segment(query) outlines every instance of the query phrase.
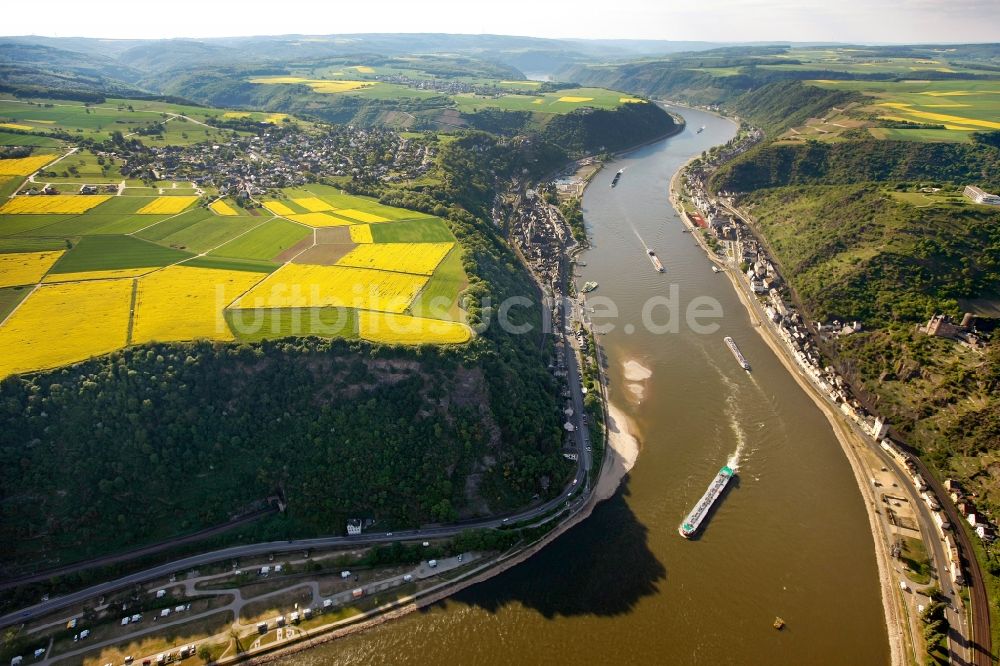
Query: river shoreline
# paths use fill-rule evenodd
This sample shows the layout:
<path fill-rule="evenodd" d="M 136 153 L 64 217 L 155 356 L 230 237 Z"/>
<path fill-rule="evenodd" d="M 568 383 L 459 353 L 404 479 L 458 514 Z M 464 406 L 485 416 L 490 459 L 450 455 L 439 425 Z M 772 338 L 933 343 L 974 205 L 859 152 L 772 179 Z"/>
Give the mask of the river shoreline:
<path fill-rule="evenodd" d="M 584 504 L 569 518 L 563 521 L 535 543 L 486 567 L 481 572 L 434 590 L 398 607 L 371 611 L 347 626 L 322 630 L 316 635 L 304 637 L 301 641 L 281 646 L 265 653 L 245 658 L 226 658 L 215 663 L 236 663 L 261 664 L 275 662 L 290 656 L 345 637 L 365 632 L 392 620 L 401 618 L 413 612 L 440 602 L 469 587 L 486 581 L 526 561 L 559 537 L 589 517 L 596 505 L 614 496 L 622 481 L 635 464 L 641 448 L 633 425 L 623 411 L 609 400 L 605 400 L 607 445 L 600 472 L 590 495 Z M 686 126 L 682 121 L 670 132 L 651 140 L 629 148 L 617 154 L 624 154 L 667 139 L 683 131 Z M 602 165 L 587 180 L 584 189 L 601 169 Z M 603 349 L 597 352 L 603 356 Z"/>
<path fill-rule="evenodd" d="M 437 660 L 452 661 L 459 653 L 455 650 L 466 650 L 466 645 L 475 643 L 476 649 L 469 648 L 470 661 L 482 663 L 502 663 L 503 652 L 517 648 L 538 651 L 525 653 L 538 657 L 548 649 L 550 660 L 556 657 L 558 661 L 591 657 L 593 644 L 589 642 L 590 633 L 577 633 L 593 631 L 597 635 L 607 628 L 591 617 L 602 618 L 600 622 L 610 622 L 603 618 L 598 607 L 596 616 L 592 615 L 591 601 L 599 604 L 600 600 L 614 593 L 611 589 L 595 591 L 591 599 L 584 595 L 583 600 L 587 603 L 574 605 L 572 601 L 557 601 L 560 609 L 565 603 L 570 612 L 556 610 L 558 618 L 575 617 L 573 624 L 558 634 L 559 626 L 552 623 L 554 617 L 545 611 L 538 620 L 533 613 L 523 614 L 515 608 L 510 614 L 514 619 L 501 620 L 499 612 L 489 615 L 488 621 L 474 625 L 463 616 L 474 615 L 472 606 L 467 614 L 464 603 L 449 604 L 445 611 L 439 612 L 445 599 L 459 591 L 488 580 L 519 565 L 532 570 L 534 566 L 529 560 L 544 548 L 552 548 L 557 554 L 558 563 L 554 566 L 561 566 L 563 558 L 573 558 L 573 549 L 593 547 L 601 552 L 601 543 L 590 543 L 585 539 L 574 538 L 580 533 L 596 539 L 606 536 L 610 542 L 614 537 L 614 531 L 609 534 L 606 530 L 615 530 L 621 527 L 621 517 L 612 509 L 592 515 L 592 510 L 604 499 L 615 496 L 617 492 L 622 492 L 622 481 L 633 467 L 640 451 L 649 457 L 651 465 L 664 458 L 662 450 L 651 439 L 648 451 L 637 438 L 638 426 L 622 411 L 625 404 L 632 408 L 628 386 L 630 381 L 644 382 L 650 370 L 641 366 L 648 364 L 644 355 L 627 354 L 614 360 L 616 372 L 621 364 L 624 373 L 623 390 L 615 390 L 614 384 L 605 388 L 605 398 L 607 434 L 605 452 L 598 477 L 591 493 L 562 524 L 537 542 L 505 557 L 494 558 L 482 567 L 468 573 L 466 580 L 450 582 L 426 591 L 423 597 L 402 600 L 397 607 L 383 607 L 381 617 L 357 618 L 361 621 L 349 627 L 336 628 L 324 636 L 308 638 L 300 644 L 286 646 L 254 660 L 254 664 L 266 661 L 278 661 L 294 652 L 304 652 L 325 643 L 328 647 L 336 639 L 352 634 L 358 634 L 385 622 L 408 614 L 421 608 L 438 606 L 438 611 L 425 618 L 411 618 L 398 629 L 390 629 L 389 625 L 355 642 L 354 646 L 345 648 L 344 656 L 353 654 L 358 658 L 363 657 L 370 660 L 375 650 L 381 655 L 396 654 L 401 660 L 416 663 L 430 659 L 428 655 L 435 654 Z M 628 613 L 628 617 L 622 616 L 624 626 L 616 630 L 623 639 L 633 641 L 642 641 L 643 631 L 662 627 L 662 617 L 642 617 L 639 608 L 630 604 L 615 610 L 619 614 Z M 780 655 L 774 649 L 798 635 L 800 642 L 804 631 L 811 631 L 815 633 L 817 625 L 815 615 L 808 627 L 804 621 L 801 632 L 794 620 L 791 632 L 775 633 L 771 627 L 771 618 L 765 618 L 766 622 L 761 630 L 765 641 L 772 644 L 761 650 L 758 645 L 757 660 L 768 661 L 767 654 Z M 424 639 L 414 642 L 411 632 L 447 632 L 447 639 L 443 633 L 436 634 L 446 648 L 436 650 L 432 649 L 424 654 L 413 652 Z M 640 557 L 636 571 L 642 571 L 642 565 L 650 565 L 647 571 L 648 579 L 658 586 L 660 578 L 655 565 L 657 559 L 662 559 L 662 549 L 648 554 L 653 560 L 645 563 Z M 340 660 L 340 649 L 327 647 L 327 651 L 319 651 L 320 661 L 307 661 L 307 663 L 326 663 Z M 671 530 L 658 530 L 660 523 L 649 523 L 650 538 L 659 539 L 668 532 L 672 538 L 674 534 L 673 517 L 667 517 Z M 516 571 L 506 574 L 512 577 L 514 587 L 545 585 L 545 580 L 524 580 Z M 629 489 L 636 496 L 628 500 L 629 505 L 639 498 L 639 490 L 644 490 L 648 495 L 649 487 L 640 488 L 643 475 L 638 475 Z M 866 615 L 868 626 L 882 625 L 881 612 L 872 603 L 871 613 Z M 822 612 L 819 627 L 829 622 L 832 630 L 838 622 L 833 612 Z M 685 148 L 678 151 L 678 159 L 672 163 L 668 170 L 661 169 L 659 173 L 675 169 L 678 161 L 688 162 L 698 156 L 685 157 Z M 684 567 L 685 561 L 673 561 L 675 577 L 680 575 L 678 571 L 696 569 L 695 573 L 705 575 L 696 567 Z M 653 621 L 637 633 L 629 633 L 629 628 L 642 620 Z M 537 619 L 540 624 L 538 636 L 531 636 L 527 631 L 532 621 Z M 823 418 L 816 414 L 811 419 L 814 428 L 821 430 L 825 427 Z M 490 644 L 491 652 L 483 652 L 482 641 L 488 640 L 487 633 L 490 639 L 500 637 L 495 645 Z M 836 448 L 830 449 L 829 435 L 824 432 L 824 438 L 828 443 L 826 449 L 834 460 L 839 458 Z M 678 654 L 679 663 L 691 663 L 695 657 L 694 653 L 682 656 Z M 608 561 L 621 554 L 622 550 L 607 549 Z M 844 490 L 847 497 L 853 492 L 850 480 L 845 478 Z M 599 360 L 604 356 L 600 338 L 595 338 Z M 864 542 L 863 533 L 857 533 L 865 554 L 870 546 Z M 801 654 L 810 654 L 809 650 L 822 649 L 811 643 Z M 570 547 L 564 547 L 564 542 L 553 543 L 564 534 Z M 609 652 L 626 653 L 619 644 L 617 648 L 609 647 Z M 626 155 L 642 147 L 637 146 L 617 154 Z M 599 527 L 595 530 L 588 529 L 591 523 L 584 523 L 588 518 Z M 480 641 L 474 640 L 475 634 L 468 631 L 481 631 Z M 500 631 L 498 622 L 507 623 L 499 625 L 509 627 L 508 631 Z M 658 197 L 658 210 L 662 211 L 663 201 Z M 711 633 L 710 629 L 706 634 L 696 640 L 705 640 Z M 612 581 L 621 581 L 621 576 L 616 573 Z M 601 262 L 595 258 L 592 269 L 597 267 Z M 893 652 L 892 659 L 893 665 L 899 661 Z M 787 365 L 777 367 L 777 372 L 781 373 L 781 367 L 791 370 Z M 575 526 L 579 532 L 566 535 Z M 567 594 L 567 590 L 556 587 L 561 594 Z M 393 652 L 402 649 L 407 650 L 405 659 L 402 652 Z M 631 543 L 626 553 L 635 551 Z M 648 593 L 644 588 L 639 591 L 640 596 Z M 658 188 L 662 193 L 663 184 L 661 178 Z M 703 242 L 699 234 L 695 234 L 697 241 Z M 836 424 L 832 421 L 837 437 L 841 436 L 836 430 Z M 727 611 L 726 617 L 732 617 L 733 611 Z M 512 624 L 522 620 L 529 624 Z M 824 411 L 824 415 L 828 420 L 831 416 Z M 529 610 L 537 604 L 528 604 Z M 825 663 L 838 663 L 828 659 Z M 693 559 L 699 559 L 702 555 L 696 555 Z M 865 663 L 863 659 L 854 663 Z M 658 531 L 652 531 L 655 524 Z M 710 620 L 704 626 L 711 626 Z M 567 643 L 558 644 L 561 639 Z M 495 651 L 502 647 L 501 653 Z M 861 654 L 854 650 L 855 656 Z M 728 562 L 737 561 L 728 558 Z M 579 608 L 579 617 L 575 612 Z M 516 635 L 510 632 L 516 629 Z M 850 526 L 853 532 L 853 521 Z M 649 269 L 644 263 L 643 268 Z M 797 398 L 796 402 L 803 402 Z M 547 599 L 542 603 L 549 603 Z"/>
<path fill-rule="evenodd" d="M 825 416 L 850 465 L 868 516 L 876 557 L 882 602 L 889 639 L 890 663 L 894 666 L 902 666 L 907 663 L 904 642 L 906 620 L 899 615 L 899 607 L 894 598 L 896 591 L 893 580 L 890 555 L 887 550 L 887 540 L 876 514 L 877 499 L 869 485 L 870 474 L 866 471 L 858 449 L 866 446 L 833 410 L 816 388 L 796 367 L 783 343 L 760 318 L 757 311 L 739 280 L 739 276 L 708 247 L 698 228 L 685 221 L 686 215 L 680 204 L 680 181 L 682 173 L 695 158 L 693 157 L 675 171 L 670 181 L 669 199 L 672 206 L 710 260 L 721 267 L 751 319 L 753 328 L 778 359 L 782 365 Z"/>
<path fill-rule="evenodd" d="M 431 592 L 398 607 L 383 611 L 373 610 L 368 617 L 347 626 L 327 630 L 265 653 L 243 659 L 237 658 L 222 659 L 215 663 L 236 663 L 261 664 L 273 662 L 336 640 L 370 630 L 386 622 L 401 618 L 413 612 L 440 602 L 469 587 L 486 581 L 526 561 L 573 527 L 587 519 L 598 504 L 614 496 L 625 476 L 635 464 L 640 447 L 627 416 L 609 402 L 608 407 L 608 444 L 601 471 L 593 491 L 584 505 L 571 517 L 561 523 L 537 542 L 487 567 L 484 571 Z"/>

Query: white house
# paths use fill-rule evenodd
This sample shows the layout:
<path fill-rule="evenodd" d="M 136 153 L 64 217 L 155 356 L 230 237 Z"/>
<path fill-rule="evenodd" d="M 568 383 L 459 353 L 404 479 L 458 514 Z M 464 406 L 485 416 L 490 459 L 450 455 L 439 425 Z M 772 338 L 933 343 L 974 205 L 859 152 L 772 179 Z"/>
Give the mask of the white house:
<path fill-rule="evenodd" d="M 986 192 L 977 186 L 967 185 L 964 190 L 964 195 L 975 203 L 993 205 L 1000 205 L 1000 196 Z"/>

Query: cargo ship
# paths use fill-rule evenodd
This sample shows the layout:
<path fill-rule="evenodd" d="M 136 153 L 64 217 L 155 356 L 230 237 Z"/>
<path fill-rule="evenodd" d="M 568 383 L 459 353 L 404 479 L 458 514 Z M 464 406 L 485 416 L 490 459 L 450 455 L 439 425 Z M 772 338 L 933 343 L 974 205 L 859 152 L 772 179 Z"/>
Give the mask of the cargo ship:
<path fill-rule="evenodd" d="M 585 294 L 593 291 L 598 287 L 598 283 L 593 281 L 587 281 L 581 289 L 581 293 Z"/>
<path fill-rule="evenodd" d="M 613 178 L 610 185 L 612 188 L 616 187 L 623 173 L 624 169 L 619 169 Z"/>
<path fill-rule="evenodd" d="M 679 527 L 679 533 L 686 538 L 691 538 L 697 531 L 713 506 L 720 496 L 735 473 L 729 466 L 723 466 L 704 494 Z"/>
<path fill-rule="evenodd" d="M 741 352 L 732 338 L 727 336 L 723 339 L 742 368 L 748 372 L 751 370 L 751 366 L 742 354 Z"/>
<path fill-rule="evenodd" d="M 647 249 L 647 253 L 653 265 L 657 272 L 662 273 L 666 271 L 659 259 L 655 254 L 654 249 Z"/>

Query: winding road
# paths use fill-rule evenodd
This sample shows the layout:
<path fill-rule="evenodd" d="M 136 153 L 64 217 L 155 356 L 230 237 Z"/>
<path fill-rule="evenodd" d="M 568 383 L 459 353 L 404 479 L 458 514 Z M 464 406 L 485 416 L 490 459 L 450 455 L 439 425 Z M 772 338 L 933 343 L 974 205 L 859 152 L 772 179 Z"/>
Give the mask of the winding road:
<path fill-rule="evenodd" d="M 74 604 L 110 593 L 123 588 L 223 560 L 262 556 L 274 553 L 355 546 L 361 545 L 453 537 L 468 529 L 498 528 L 508 524 L 539 519 L 560 508 L 582 487 L 589 489 L 590 454 L 587 450 L 586 426 L 583 421 L 583 400 L 577 356 L 573 353 L 566 353 L 568 381 L 573 403 L 576 407 L 573 417 L 576 428 L 575 441 L 579 449 L 576 472 L 568 484 L 558 496 L 540 505 L 517 513 L 480 520 L 424 527 L 387 533 L 371 533 L 354 536 L 335 536 L 240 545 L 191 556 L 162 564 L 38 603 L 0 617 L 0 628 L 29 621 Z M 64 574 L 90 567 L 87 562 L 63 568 Z M 564 332 L 560 332 L 567 350 L 574 349 Z"/>

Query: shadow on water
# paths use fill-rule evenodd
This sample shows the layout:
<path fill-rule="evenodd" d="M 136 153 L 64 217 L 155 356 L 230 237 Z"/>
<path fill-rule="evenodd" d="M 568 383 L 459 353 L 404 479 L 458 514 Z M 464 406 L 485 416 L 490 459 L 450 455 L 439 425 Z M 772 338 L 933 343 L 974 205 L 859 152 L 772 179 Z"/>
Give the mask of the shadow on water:
<path fill-rule="evenodd" d="M 629 613 L 642 598 L 659 593 L 660 584 L 666 580 L 667 571 L 648 547 L 648 529 L 640 523 L 626 501 L 629 480 L 626 475 L 621 486 L 612 498 L 598 505 L 590 517 L 545 547 L 529 560 L 498 576 L 460 592 L 435 607 L 444 608 L 449 603 L 461 603 L 495 613 L 510 604 L 517 603 L 535 610 L 546 618 L 586 615 L 613 616 Z"/>

